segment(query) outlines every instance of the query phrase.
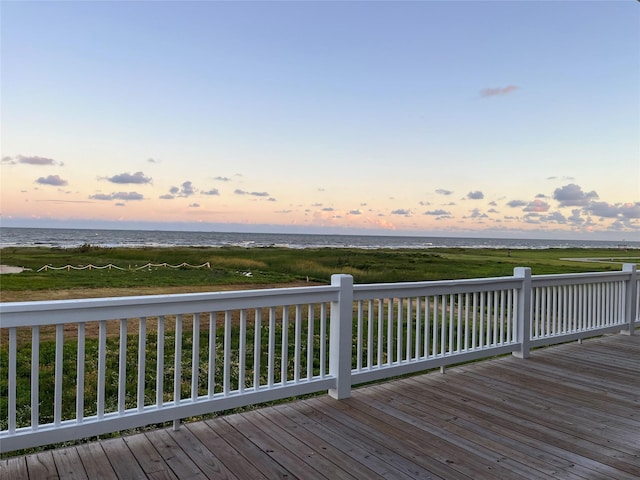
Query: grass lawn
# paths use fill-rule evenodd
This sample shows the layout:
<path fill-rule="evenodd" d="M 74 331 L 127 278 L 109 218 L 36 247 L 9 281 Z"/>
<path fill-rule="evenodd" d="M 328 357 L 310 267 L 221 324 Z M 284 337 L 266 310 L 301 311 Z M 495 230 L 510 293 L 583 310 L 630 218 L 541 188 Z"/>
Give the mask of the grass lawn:
<path fill-rule="evenodd" d="M 85 245 L 75 249 L 43 248 L 5 248 L 0 250 L 0 262 L 5 265 L 18 266 L 28 269 L 18 274 L 7 274 L 0 277 L 1 301 L 22 301 L 47 299 L 190 292 L 227 289 L 329 283 L 331 274 L 344 273 L 353 275 L 355 283 L 370 283 L 490 277 L 511 275 L 515 266 L 531 266 L 533 274 L 572 273 L 592 271 L 618 271 L 623 263 L 636 263 L 640 258 L 639 252 L 610 249 L 553 249 L 527 250 L 443 248 L 425 249 L 352 249 L 332 248 L 310 249 L 222 247 L 134 248 L 102 248 Z M 113 264 L 126 270 L 40 270 L 44 266 L 63 267 L 67 265 L 81 267 L 91 265 L 99 266 Z M 176 265 L 182 264 L 201 265 L 208 262 L 211 268 L 163 267 L 138 268 L 149 263 Z M 584 262 L 572 260 L 578 258 L 600 258 L 599 262 Z"/>

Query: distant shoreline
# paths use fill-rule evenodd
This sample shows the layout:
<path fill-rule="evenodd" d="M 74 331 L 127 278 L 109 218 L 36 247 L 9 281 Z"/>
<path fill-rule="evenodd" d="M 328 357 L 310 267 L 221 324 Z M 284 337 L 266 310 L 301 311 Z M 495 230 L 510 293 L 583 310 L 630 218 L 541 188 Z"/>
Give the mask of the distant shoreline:
<path fill-rule="evenodd" d="M 509 249 L 582 248 L 604 248 L 613 250 L 640 249 L 640 241 L 630 241 L 621 238 L 615 241 L 581 239 L 577 240 L 489 238 L 379 235 L 305 234 L 245 233 L 176 231 L 60 229 L 3 227 L 0 231 L 0 248 L 17 247 L 79 248 L 83 246 L 102 247 L 162 248 L 185 247 L 228 247 L 261 248 L 278 247 L 296 249 L 319 248 L 399 249 L 466 248 L 472 249 L 485 248 Z"/>

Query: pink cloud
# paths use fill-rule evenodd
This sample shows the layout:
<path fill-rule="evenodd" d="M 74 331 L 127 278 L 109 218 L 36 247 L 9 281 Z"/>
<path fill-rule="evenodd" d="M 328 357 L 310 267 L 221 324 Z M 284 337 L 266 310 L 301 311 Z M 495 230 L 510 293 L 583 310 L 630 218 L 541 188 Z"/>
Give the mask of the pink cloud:
<path fill-rule="evenodd" d="M 519 87 L 514 85 L 509 85 L 505 87 L 489 88 L 483 89 L 480 93 L 482 97 L 487 97 L 505 95 L 513 92 L 519 89 Z"/>

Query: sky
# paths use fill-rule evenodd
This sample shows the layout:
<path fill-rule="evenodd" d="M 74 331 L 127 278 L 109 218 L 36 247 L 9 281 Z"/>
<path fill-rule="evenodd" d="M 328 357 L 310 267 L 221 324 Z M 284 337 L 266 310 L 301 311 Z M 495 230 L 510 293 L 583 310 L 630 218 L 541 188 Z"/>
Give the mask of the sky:
<path fill-rule="evenodd" d="M 2 226 L 277 232 L 640 240 L 640 3 L 635 1 L 259 1 L 30 2 L 1 0 L 0 48 L 1 220 Z"/>

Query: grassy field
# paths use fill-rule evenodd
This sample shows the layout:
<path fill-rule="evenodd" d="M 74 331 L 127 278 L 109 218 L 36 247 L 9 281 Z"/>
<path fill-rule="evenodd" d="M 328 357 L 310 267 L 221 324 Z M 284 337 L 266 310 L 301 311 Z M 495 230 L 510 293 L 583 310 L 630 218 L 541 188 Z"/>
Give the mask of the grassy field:
<path fill-rule="evenodd" d="M 102 248 L 86 245 L 75 249 L 35 248 L 5 248 L 0 250 L 0 264 L 27 268 L 23 273 L 2 275 L 0 279 L 1 301 L 15 301 L 182 292 L 304 284 L 328 284 L 333 273 L 353 274 L 355 283 L 370 283 L 470 278 L 511 275 L 515 266 L 531 266 L 534 275 L 540 274 L 619 270 L 623 262 L 636 263 L 640 258 L 640 252 L 609 249 L 560 249 L 526 250 L 444 248 L 424 249 L 377 249 L 373 250 L 332 248 L 315 249 L 257 248 L 226 247 L 220 248 L 185 247 L 181 248 Z M 91 265 L 99 266 L 113 264 L 126 270 L 39 270 L 44 266 L 63 267 L 67 265 L 81 267 Z M 199 266 L 208 262 L 211 268 L 163 267 L 138 268 L 149 263 L 176 265 L 184 263 Z M 601 262 L 579 262 L 568 258 L 602 258 Z"/>

